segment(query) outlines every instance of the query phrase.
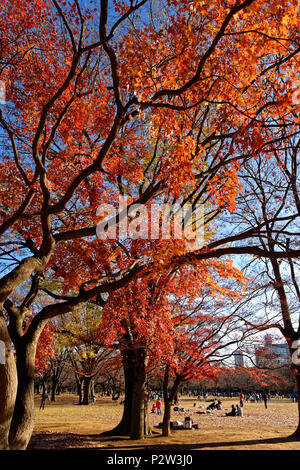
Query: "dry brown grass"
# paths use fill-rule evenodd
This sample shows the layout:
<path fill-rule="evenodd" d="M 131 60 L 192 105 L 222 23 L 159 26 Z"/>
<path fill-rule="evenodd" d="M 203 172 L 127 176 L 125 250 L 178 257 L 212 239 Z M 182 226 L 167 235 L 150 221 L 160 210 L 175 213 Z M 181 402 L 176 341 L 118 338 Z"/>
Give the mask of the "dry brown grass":
<path fill-rule="evenodd" d="M 36 426 L 28 449 L 96 449 L 111 450 L 122 449 L 139 450 L 146 449 L 155 450 L 159 449 L 196 450 L 300 450 L 300 443 L 289 438 L 297 426 L 297 404 L 286 400 L 271 400 L 266 410 L 263 403 L 245 403 L 243 417 L 225 417 L 225 412 L 231 408 L 231 403 L 236 403 L 237 399 L 223 400 L 224 410 L 206 414 L 200 413 L 208 405 L 203 402 L 197 401 L 197 408 L 193 407 L 194 401 L 182 398 L 179 406 L 191 410 L 184 412 L 173 412 L 172 418 L 184 422 L 184 417 L 188 415 L 192 417 L 194 423 L 198 423 L 199 429 L 173 431 L 168 438 L 162 437 L 160 430 L 153 428 L 156 433 L 142 441 L 135 441 L 119 437 L 105 437 L 100 434 L 111 429 L 120 421 L 122 413 L 122 405 L 116 404 L 109 398 L 97 398 L 96 405 L 84 406 L 78 406 L 76 396 L 70 395 L 63 395 L 54 403 L 48 402 L 44 410 L 39 411 L 39 399 L 36 400 Z M 160 416 L 150 414 L 150 419 L 153 426 L 162 420 Z"/>

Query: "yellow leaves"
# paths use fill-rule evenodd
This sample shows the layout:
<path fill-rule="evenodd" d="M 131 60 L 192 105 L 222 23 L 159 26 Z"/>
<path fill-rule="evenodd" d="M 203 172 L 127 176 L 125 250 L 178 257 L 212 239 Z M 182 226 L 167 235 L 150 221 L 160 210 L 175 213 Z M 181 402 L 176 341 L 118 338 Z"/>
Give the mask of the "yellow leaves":
<path fill-rule="evenodd" d="M 290 15 L 286 14 L 287 15 L 283 16 L 282 20 L 282 24 L 287 26 L 288 25 L 290 24 L 291 20 Z"/>
<path fill-rule="evenodd" d="M 90 350 L 86 351 L 80 351 L 79 353 L 79 357 L 82 361 L 83 360 L 93 359 L 97 357 L 97 355 L 94 351 Z"/>

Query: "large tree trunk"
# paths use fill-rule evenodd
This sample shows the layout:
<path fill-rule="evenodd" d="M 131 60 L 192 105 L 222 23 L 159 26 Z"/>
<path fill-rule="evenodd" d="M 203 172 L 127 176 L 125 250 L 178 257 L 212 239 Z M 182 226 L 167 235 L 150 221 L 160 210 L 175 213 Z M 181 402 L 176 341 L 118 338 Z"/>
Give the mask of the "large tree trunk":
<path fill-rule="evenodd" d="M 51 401 L 55 401 L 57 392 L 58 384 L 59 382 L 56 377 L 52 376 L 51 381 L 51 398 L 50 396 Z"/>
<path fill-rule="evenodd" d="M 34 425 L 34 376 L 35 364 L 36 342 L 29 344 L 20 343 L 17 347 L 17 361 L 18 383 L 17 394 L 13 417 L 9 435 L 9 448 L 12 450 L 25 450 L 31 437 Z"/>
<path fill-rule="evenodd" d="M 180 376 L 176 376 L 170 393 L 170 395 L 168 391 L 169 385 L 169 368 L 167 365 L 164 376 L 163 388 L 164 404 L 164 411 L 162 427 L 162 435 L 168 437 L 170 433 L 171 407 L 174 399 L 178 392 L 179 387 L 182 382 L 182 378 Z"/>
<path fill-rule="evenodd" d="M 131 424 L 132 405 L 133 399 L 133 386 L 135 379 L 135 371 L 133 359 L 133 350 L 121 350 L 124 375 L 125 396 L 124 399 L 123 414 L 120 423 L 112 430 L 104 434 L 109 435 L 130 436 Z"/>
<path fill-rule="evenodd" d="M 76 372 L 75 373 L 75 377 L 77 389 L 78 401 L 78 405 L 82 405 L 83 399 L 83 377 L 81 376 Z"/>
<path fill-rule="evenodd" d="M 146 352 L 145 348 L 136 348 L 132 349 L 125 349 L 121 351 L 124 370 L 125 388 L 125 395 L 123 413 L 121 421 L 115 428 L 103 434 L 107 435 L 130 436 L 131 439 L 143 439 L 146 434 L 150 434 L 150 427 L 147 421 L 147 412 L 145 387 L 146 381 Z"/>
<path fill-rule="evenodd" d="M 146 380 L 146 353 L 145 348 L 140 347 L 133 350 L 133 360 L 135 373 L 134 374 L 134 379 L 132 400 L 131 419 L 130 439 L 140 440 L 144 438 L 144 432 L 145 428 L 144 415 L 145 398 L 146 392 L 145 388 Z"/>
<path fill-rule="evenodd" d="M 162 435 L 165 436 L 169 436 L 170 427 L 171 409 L 171 403 L 168 392 L 169 378 L 169 366 L 166 366 L 165 372 L 164 375 L 163 388 L 164 410 L 163 420 L 162 427 Z"/>
<path fill-rule="evenodd" d="M 91 397 L 95 397 L 95 378 L 93 377 L 91 381 L 90 391 L 91 395 Z"/>
<path fill-rule="evenodd" d="M 82 404 L 85 405 L 89 405 L 90 401 L 91 391 L 91 387 L 92 377 L 88 376 L 84 376 L 83 381 L 83 399 Z"/>
<path fill-rule="evenodd" d="M 2 341 L 1 345 L 0 382 L 0 450 L 5 450 L 9 448 L 8 440 L 9 436 L 9 431 L 14 410 L 17 390 L 17 370 L 11 342 L 7 329 L 6 323 L 3 317 L 0 316 L 0 341 Z"/>
<path fill-rule="evenodd" d="M 149 408 L 149 402 L 148 395 L 146 392 L 145 396 L 144 407 L 144 435 L 147 436 L 151 435 L 152 433 L 149 417 L 149 411 L 148 406 Z"/>
<path fill-rule="evenodd" d="M 164 401 L 164 411 L 162 427 L 162 435 L 168 437 L 170 433 L 170 428 L 171 410 L 171 403 L 168 399 L 168 402 Z"/>

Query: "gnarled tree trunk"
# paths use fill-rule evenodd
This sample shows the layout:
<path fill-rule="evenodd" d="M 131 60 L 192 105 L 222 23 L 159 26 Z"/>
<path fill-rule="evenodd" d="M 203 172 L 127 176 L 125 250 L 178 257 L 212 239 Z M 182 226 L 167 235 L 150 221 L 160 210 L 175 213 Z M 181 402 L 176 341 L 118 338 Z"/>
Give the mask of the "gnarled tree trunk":
<path fill-rule="evenodd" d="M 121 351 L 124 370 L 125 386 L 125 395 L 123 413 L 121 421 L 114 429 L 104 434 L 109 435 L 117 435 L 130 436 L 131 439 L 143 439 L 145 435 L 150 433 L 150 427 L 147 421 L 146 390 L 146 349 L 142 347 L 139 348 L 125 349 Z"/>
<path fill-rule="evenodd" d="M 132 406 L 133 398 L 133 386 L 135 379 L 135 370 L 133 360 L 133 351 L 128 349 L 121 350 L 124 375 L 125 395 L 124 400 L 123 413 L 122 418 L 119 424 L 111 431 L 105 434 L 113 435 L 128 436 L 130 435 L 131 423 Z"/>
<path fill-rule="evenodd" d="M 4 318 L 0 316 L 0 341 L 2 341 L 1 346 L 0 377 L 0 450 L 7 450 L 9 447 L 8 439 L 11 422 L 13 415 L 17 390 L 17 372 L 15 360 L 12 348 L 12 344 L 9 336 Z"/>
<path fill-rule="evenodd" d="M 144 438 L 145 423 L 144 419 L 145 419 L 144 411 L 146 390 L 145 388 L 146 382 L 146 351 L 144 347 L 140 347 L 133 350 L 134 378 L 133 391 L 132 396 L 131 419 L 130 438 L 133 439 L 139 440 Z"/>
<path fill-rule="evenodd" d="M 83 379 L 83 398 L 82 405 L 89 405 L 90 402 L 91 390 L 92 377 L 90 376 L 84 376 Z"/>
<path fill-rule="evenodd" d="M 35 365 L 36 341 L 30 344 L 20 341 L 17 347 L 17 363 L 18 383 L 17 394 L 14 411 L 9 434 L 9 450 L 24 450 L 26 449 L 32 434 L 34 426 L 34 375 Z"/>
<path fill-rule="evenodd" d="M 164 402 L 164 411 L 162 427 L 162 435 L 167 437 L 170 433 L 171 406 L 178 392 L 179 387 L 183 380 L 181 376 L 176 376 L 170 393 L 170 395 L 168 391 L 169 381 L 169 368 L 167 365 L 164 376 L 163 390 Z"/>

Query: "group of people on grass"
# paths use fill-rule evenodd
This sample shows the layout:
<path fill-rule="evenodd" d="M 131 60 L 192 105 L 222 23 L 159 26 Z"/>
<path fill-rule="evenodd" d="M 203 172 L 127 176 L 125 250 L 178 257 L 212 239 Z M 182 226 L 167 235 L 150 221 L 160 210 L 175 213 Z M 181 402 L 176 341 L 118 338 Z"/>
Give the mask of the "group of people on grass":
<path fill-rule="evenodd" d="M 244 398 L 243 394 L 239 394 L 239 404 L 235 405 L 232 405 L 232 410 L 224 415 L 228 416 L 238 416 L 242 417 L 243 416 L 243 412 Z M 210 413 L 211 411 L 216 410 L 221 410 L 222 408 L 222 402 L 219 400 L 213 400 L 211 404 L 206 408 L 206 412 Z"/>
<path fill-rule="evenodd" d="M 237 404 L 238 405 L 232 405 L 232 408 L 230 412 L 226 413 L 226 416 L 238 416 L 242 417 L 243 415 L 243 411 L 241 406 Z"/>
<path fill-rule="evenodd" d="M 243 413 L 244 397 L 242 393 L 239 396 L 239 404 L 233 405 L 231 411 L 225 414 L 225 416 L 238 416 L 242 417 Z M 210 413 L 214 410 L 222 410 L 222 402 L 219 400 L 213 400 L 210 404 L 206 409 L 206 413 Z M 161 400 L 158 394 L 156 401 L 152 406 L 151 413 L 155 413 L 161 416 L 162 412 L 161 405 Z M 40 409 L 44 409 L 47 400 L 49 400 L 49 396 L 46 391 L 42 395 L 41 400 Z M 261 394 L 261 398 L 265 405 L 266 409 L 269 397 L 266 393 Z M 93 404 L 95 401 L 93 399 Z"/>
<path fill-rule="evenodd" d="M 243 416 L 243 412 L 242 407 L 243 409 L 244 401 L 243 403 L 244 398 L 242 394 L 241 393 L 239 397 L 240 403 L 236 405 L 232 405 L 232 408 L 230 412 L 226 413 L 226 416 Z M 222 402 L 219 400 L 214 400 L 208 406 L 207 405 L 206 412 L 210 413 L 214 410 L 222 410 Z M 158 397 L 155 404 L 154 402 L 152 408 L 151 413 L 161 414 L 161 401 L 159 397 Z"/>
<path fill-rule="evenodd" d="M 244 396 L 243 396 L 242 392 L 239 396 L 239 404 L 235 405 L 232 405 L 232 408 L 230 412 L 226 413 L 226 416 L 238 416 L 243 417 L 243 416 Z"/>
<path fill-rule="evenodd" d="M 151 408 L 151 413 L 161 414 L 161 402 L 159 398 L 156 401 L 156 403 L 153 403 L 152 410 Z"/>
<path fill-rule="evenodd" d="M 222 409 L 222 402 L 219 400 L 214 400 L 206 409 L 206 411 L 210 411 L 209 412 L 215 409 L 220 410 Z"/>

